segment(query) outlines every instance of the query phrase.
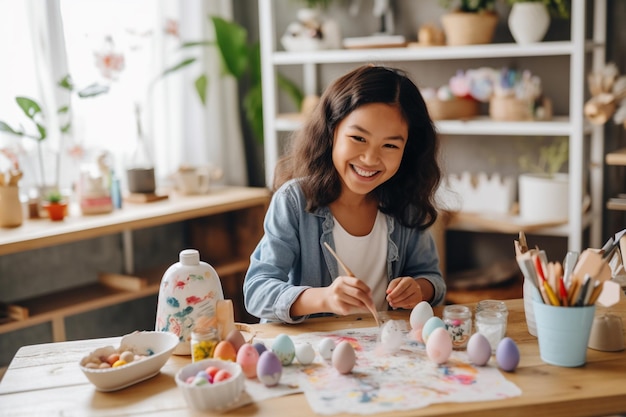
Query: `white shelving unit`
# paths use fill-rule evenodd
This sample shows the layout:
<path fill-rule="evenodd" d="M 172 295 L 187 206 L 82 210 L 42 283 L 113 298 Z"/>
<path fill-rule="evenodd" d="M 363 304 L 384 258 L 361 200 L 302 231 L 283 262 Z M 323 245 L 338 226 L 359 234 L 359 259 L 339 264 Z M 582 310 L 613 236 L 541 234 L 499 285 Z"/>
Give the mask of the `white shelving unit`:
<path fill-rule="evenodd" d="M 569 136 L 569 166 L 570 184 L 569 197 L 570 217 L 567 225 L 536 230 L 535 233 L 568 237 L 568 250 L 583 250 L 583 232 L 590 227 L 590 246 L 601 247 L 602 207 L 602 168 L 604 160 L 603 129 L 585 124 L 583 113 L 586 88 L 586 64 L 590 62 L 592 69 L 599 69 L 605 63 L 606 17 L 606 0 L 587 1 L 583 0 L 572 0 L 570 40 L 520 45 L 513 43 L 464 46 L 443 46 L 439 47 L 336 50 L 301 52 L 278 51 L 275 18 L 275 0 L 259 0 L 259 9 L 264 117 L 265 169 L 267 185 L 272 183 L 273 171 L 279 156 L 278 133 L 296 130 L 300 125 L 299 119 L 293 115 L 280 114 L 278 106 L 276 79 L 276 71 L 279 66 L 301 65 L 303 72 L 303 89 L 306 94 L 319 94 L 320 88 L 316 85 L 318 65 L 377 62 L 384 63 L 401 62 L 520 57 L 569 56 L 569 115 L 555 117 L 549 121 L 525 122 L 499 122 L 483 117 L 467 121 L 454 120 L 437 122 L 437 130 L 444 135 L 559 136 Z M 589 177 L 590 209 L 584 214 L 584 191 L 583 186 L 587 172 Z M 593 11 L 592 31 L 587 30 L 587 12 L 590 7 Z M 589 140 L 590 155 L 585 155 L 585 143 Z M 478 229 L 470 226 L 461 226 L 461 230 Z"/>

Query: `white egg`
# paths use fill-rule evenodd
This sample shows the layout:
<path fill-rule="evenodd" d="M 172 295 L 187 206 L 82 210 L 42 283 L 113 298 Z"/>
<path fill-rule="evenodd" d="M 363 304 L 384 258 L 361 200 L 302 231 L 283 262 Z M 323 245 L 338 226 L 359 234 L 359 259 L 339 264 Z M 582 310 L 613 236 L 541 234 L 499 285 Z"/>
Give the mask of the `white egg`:
<path fill-rule="evenodd" d="M 311 364 L 315 357 L 315 352 L 310 343 L 306 343 L 296 345 L 296 358 L 300 364 L 305 365 Z"/>
<path fill-rule="evenodd" d="M 437 364 L 443 364 L 448 360 L 453 350 L 452 339 L 447 329 L 440 327 L 433 329 L 426 343 L 426 349 L 428 357 Z"/>
<path fill-rule="evenodd" d="M 326 360 L 331 360 L 332 356 L 332 353 L 336 346 L 334 340 L 330 338 L 326 337 L 321 340 L 318 346 L 318 349 L 320 356 Z"/>
<path fill-rule="evenodd" d="M 353 347 L 349 342 L 344 340 L 339 343 L 334 350 L 332 354 L 332 365 L 339 373 L 344 374 L 351 372 L 356 362 L 356 353 Z"/>
<path fill-rule="evenodd" d="M 431 305 L 426 301 L 420 301 L 412 310 L 409 318 L 409 322 L 412 329 L 415 330 L 423 327 L 425 323 L 429 318 L 433 317 L 434 313 Z"/>
<path fill-rule="evenodd" d="M 404 327 L 401 321 L 397 320 L 389 320 L 382 326 L 380 338 L 382 346 L 387 353 L 393 353 L 397 351 L 400 347 L 403 341 L 404 335 L 402 331 Z"/>

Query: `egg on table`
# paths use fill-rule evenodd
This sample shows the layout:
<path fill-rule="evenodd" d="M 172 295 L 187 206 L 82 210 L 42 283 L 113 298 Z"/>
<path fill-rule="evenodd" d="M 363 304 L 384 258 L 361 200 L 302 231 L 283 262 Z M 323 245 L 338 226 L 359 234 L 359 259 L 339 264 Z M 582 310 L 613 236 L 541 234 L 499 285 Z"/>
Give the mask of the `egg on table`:
<path fill-rule="evenodd" d="M 334 340 L 328 337 L 325 337 L 320 341 L 318 346 L 318 350 L 323 359 L 327 360 L 331 360 L 332 356 L 332 353 L 336 346 Z"/>
<path fill-rule="evenodd" d="M 302 343 L 297 345 L 296 344 L 295 352 L 296 358 L 300 364 L 304 365 L 308 365 L 312 363 L 315 357 L 315 351 L 310 343 Z"/>
<path fill-rule="evenodd" d="M 430 334 L 426 343 L 426 349 L 428 357 L 437 364 L 444 364 L 449 358 L 453 349 L 452 339 L 449 333 L 445 327 L 437 327 Z"/>
<path fill-rule="evenodd" d="M 442 319 L 436 316 L 433 316 L 426 321 L 422 329 L 422 338 L 424 343 L 427 344 L 429 337 L 433 331 L 437 328 L 442 328 L 446 329 L 445 324 Z"/>
<path fill-rule="evenodd" d="M 288 335 L 284 334 L 279 334 L 274 340 L 271 349 L 276 355 L 280 359 L 282 366 L 287 366 L 291 364 L 295 356 L 295 346 L 293 341 Z"/>
<path fill-rule="evenodd" d="M 221 340 L 216 346 L 213 353 L 213 357 L 217 359 L 225 360 L 234 362 L 236 361 L 237 353 L 232 343 L 226 340 Z"/>
<path fill-rule="evenodd" d="M 344 340 L 338 343 L 336 347 L 332 353 L 332 365 L 339 373 L 344 374 L 351 372 L 356 362 L 356 353 L 353 347 L 349 342 Z"/>
<path fill-rule="evenodd" d="M 466 350 L 468 357 L 469 361 L 473 364 L 478 366 L 482 366 L 486 365 L 489 361 L 491 357 L 491 347 L 487 338 L 483 334 L 479 333 L 474 333 L 470 338 L 467 345 Z"/>
<path fill-rule="evenodd" d="M 257 365 L 259 357 L 258 351 L 250 343 L 245 343 L 238 349 L 236 361 L 241 367 L 245 375 L 249 378 L 255 378 L 257 375 Z"/>
<path fill-rule="evenodd" d="M 381 330 L 380 339 L 382 346 L 386 352 L 393 353 L 397 351 L 400 347 L 402 343 L 404 338 L 402 321 L 398 320 L 388 320 L 383 326 Z"/>
<path fill-rule="evenodd" d="M 426 301 L 421 301 L 413 308 L 410 314 L 409 321 L 412 330 L 422 329 L 427 320 L 434 316 L 434 313 L 431 305 Z"/>
<path fill-rule="evenodd" d="M 245 339 L 242 334 L 239 330 L 235 328 L 229 332 L 225 339 L 231 343 L 235 349 L 237 353 L 240 348 L 245 342 L 246 344 Z"/>
<path fill-rule="evenodd" d="M 497 346 L 496 351 L 496 361 L 499 367 L 503 370 L 509 372 L 513 372 L 519 364 L 520 358 L 520 352 L 518 347 L 516 343 L 510 337 L 506 337 L 501 339 Z"/>
<path fill-rule="evenodd" d="M 282 375 L 282 365 L 280 360 L 274 352 L 267 350 L 262 353 L 259 358 L 257 364 L 257 377 L 265 386 L 269 387 L 276 386 L 279 382 Z"/>

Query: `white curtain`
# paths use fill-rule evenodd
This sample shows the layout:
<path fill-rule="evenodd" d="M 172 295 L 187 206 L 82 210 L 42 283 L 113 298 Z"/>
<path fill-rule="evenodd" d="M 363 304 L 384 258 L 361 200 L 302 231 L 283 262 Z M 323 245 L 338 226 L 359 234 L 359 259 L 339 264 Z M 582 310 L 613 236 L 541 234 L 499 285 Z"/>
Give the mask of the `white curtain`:
<path fill-rule="evenodd" d="M 247 174 L 238 103 L 237 80 L 221 74 L 220 58 L 215 48 L 198 48 L 184 52 L 201 58 L 198 63 L 158 82 L 143 97 L 142 115 L 143 129 L 151 146 L 155 163 L 158 185 L 168 185 L 167 179 L 182 165 L 213 165 L 222 169 L 225 176 L 218 182 L 230 185 L 247 185 Z M 49 134 L 44 147 L 51 150 L 45 164 L 47 183 L 58 177 L 56 155 L 69 159 L 58 130 L 62 122 L 56 116 L 56 110 L 70 99 L 67 92 L 55 86 L 61 78 L 70 73 L 80 88 L 95 80 L 92 74 L 85 74 L 72 65 L 77 60 L 93 68 L 93 49 L 81 50 L 77 57 L 76 52 L 66 51 L 66 42 L 84 36 L 83 32 L 64 33 L 63 25 L 66 11 L 73 11 L 72 25 L 66 22 L 66 30 L 76 31 L 76 10 L 90 4 L 73 0 L 27 0 L 28 28 L 33 40 L 32 48 L 36 79 L 38 93 L 34 98 L 43 105 Z M 216 15 L 232 21 L 232 0 L 159 0 L 153 9 L 143 11 L 154 16 L 149 69 L 145 72 L 145 83 L 180 59 L 179 42 L 212 39 L 214 35 L 208 16 Z M 68 138 L 89 148 L 105 148 L 113 153 L 117 172 L 121 172 L 123 162 L 134 139 L 134 129 L 132 105 L 137 99 L 137 89 L 123 86 L 115 80 L 109 93 L 92 99 L 76 100 L 74 104 L 73 137 Z M 207 106 L 202 106 L 193 87 L 193 82 L 203 72 L 209 79 Z M 137 12 L 138 2 L 109 2 L 109 9 L 119 10 L 119 21 L 125 21 L 124 11 Z M 181 40 L 166 34 L 163 29 L 168 18 L 178 22 Z M 106 30 L 95 13 L 84 17 L 85 21 L 91 18 L 94 35 Z M 121 75 L 127 83 L 129 72 L 137 72 L 137 67 L 129 60 L 137 54 L 132 52 L 127 56 L 127 64 Z M 67 189 L 70 185 L 70 171 L 61 177 L 61 187 Z M 70 164 L 60 164 L 71 167 L 75 172 L 78 167 Z M 36 170 L 31 177 L 38 177 Z"/>
<path fill-rule="evenodd" d="M 240 123 L 237 87 L 237 80 L 221 74 L 220 56 L 215 48 L 189 50 L 189 56 L 201 57 L 199 62 L 173 75 L 156 89 L 155 96 L 164 100 L 153 100 L 152 119 L 155 144 L 155 154 L 157 166 L 171 173 L 176 171 L 180 164 L 197 165 L 209 164 L 222 169 L 225 175 L 219 182 L 231 185 L 247 185 L 247 173 L 242 133 Z M 214 38 L 213 29 L 210 25 L 209 15 L 217 15 L 229 20 L 233 19 L 232 0 L 187 0 L 173 4 L 164 0 L 163 14 L 171 16 L 177 14 L 181 41 L 195 41 Z M 194 90 L 193 82 L 200 73 L 206 74 L 209 81 L 206 107 L 202 105 Z M 162 55 L 164 67 L 173 63 L 168 54 L 173 46 L 163 43 Z"/>

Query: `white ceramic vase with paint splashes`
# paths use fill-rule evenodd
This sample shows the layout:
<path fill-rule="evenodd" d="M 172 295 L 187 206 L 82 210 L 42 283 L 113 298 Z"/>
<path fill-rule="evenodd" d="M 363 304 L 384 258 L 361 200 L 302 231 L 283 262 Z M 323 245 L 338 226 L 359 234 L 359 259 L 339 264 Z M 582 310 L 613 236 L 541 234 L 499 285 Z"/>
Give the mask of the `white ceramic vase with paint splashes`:
<path fill-rule="evenodd" d="M 179 344 L 172 353 L 179 355 L 191 355 L 190 345 L 191 332 L 201 317 L 204 326 L 212 321 L 217 329 L 216 305 L 218 301 L 224 299 L 220 278 L 213 267 L 207 263 L 200 261 L 199 251 L 195 249 L 187 249 L 180 252 L 178 262 L 170 266 L 164 274 L 161 282 L 158 299 L 155 330 L 172 332 L 179 337 Z"/>

